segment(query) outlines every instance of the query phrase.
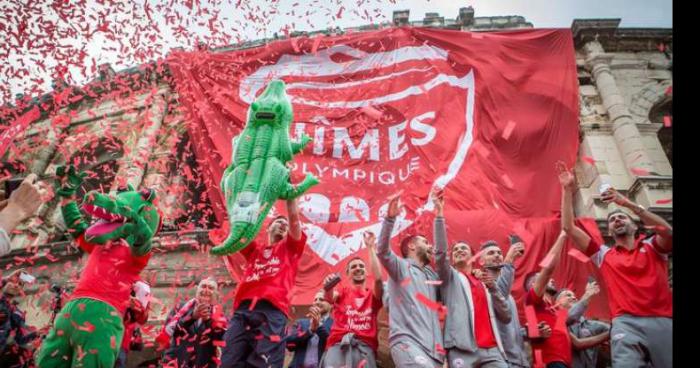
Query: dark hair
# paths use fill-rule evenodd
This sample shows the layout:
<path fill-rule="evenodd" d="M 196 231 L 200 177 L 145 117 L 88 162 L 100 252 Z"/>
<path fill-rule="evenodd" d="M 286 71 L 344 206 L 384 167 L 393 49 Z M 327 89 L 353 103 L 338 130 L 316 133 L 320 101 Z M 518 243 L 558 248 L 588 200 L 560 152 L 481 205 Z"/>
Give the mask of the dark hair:
<path fill-rule="evenodd" d="M 606 221 L 609 221 L 609 218 L 614 215 L 620 213 L 624 215 L 630 219 L 632 221 L 634 221 L 630 214 L 620 209 L 615 209 L 607 214 Z"/>
<path fill-rule="evenodd" d="M 402 257 L 405 258 L 408 256 L 409 248 L 409 244 L 420 235 L 416 234 L 411 234 L 413 235 L 408 235 L 403 238 L 400 243 L 400 249 Z"/>
<path fill-rule="evenodd" d="M 346 265 L 346 275 L 349 271 L 349 267 L 352 262 L 356 260 L 359 260 L 363 262 L 364 264 L 364 260 L 361 257 L 357 256 L 356 256 L 351 259 L 350 259 Z"/>
<path fill-rule="evenodd" d="M 531 272 L 525 275 L 523 283 L 523 288 L 526 292 L 528 291 L 528 287 L 527 286 L 530 279 L 538 274 L 538 271 L 531 271 Z"/>
<path fill-rule="evenodd" d="M 458 244 L 460 243 L 465 244 L 468 248 L 470 253 L 472 254 L 474 253 L 472 248 L 470 244 L 465 241 L 461 240 L 458 240 L 451 245 L 449 249 L 450 254 L 454 251 L 454 247 Z"/>
<path fill-rule="evenodd" d="M 499 247 L 498 243 L 494 240 L 488 240 L 481 244 L 480 249 L 481 250 L 483 250 L 487 248 L 488 247 L 494 246 Z"/>
<path fill-rule="evenodd" d="M 283 215 L 278 215 L 272 219 L 271 223 L 276 221 L 277 220 L 281 218 L 286 219 L 284 220 L 288 221 L 287 217 Z"/>

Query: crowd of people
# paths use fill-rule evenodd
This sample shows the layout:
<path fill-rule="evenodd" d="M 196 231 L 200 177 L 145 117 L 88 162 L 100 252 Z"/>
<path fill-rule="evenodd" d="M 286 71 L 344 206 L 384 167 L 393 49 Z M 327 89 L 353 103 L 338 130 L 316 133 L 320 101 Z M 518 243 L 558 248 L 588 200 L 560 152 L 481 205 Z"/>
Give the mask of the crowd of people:
<path fill-rule="evenodd" d="M 628 210 L 615 209 L 608 214 L 607 223 L 613 245 L 600 244 L 575 224 L 573 207 L 574 177 L 568 169 L 558 168 L 562 192 L 561 232 L 536 271 L 524 276 L 525 303 L 518 306 L 512 295 L 517 259 L 525 255 L 528 245 L 515 236 L 507 248 L 493 240 L 471 245 L 463 241 L 448 242 L 444 215 L 445 199 L 439 190 L 433 191 L 434 224 L 433 239 L 414 234 L 400 239 L 398 255 L 389 244 L 393 229 L 402 208 L 400 196 L 391 197 L 380 234 L 365 233 L 363 241 L 369 252 L 369 265 L 359 256 L 348 261 L 344 274 L 327 275 L 305 318 L 290 322 L 290 296 L 307 239 L 301 225 L 296 200 L 287 201 L 287 216 L 277 216 L 266 229 L 267 242 L 253 242 L 241 251 L 248 265 L 235 293 L 232 315 L 226 316 L 221 303 L 218 283 L 209 277 L 200 280 L 194 297 L 172 308 L 155 342 L 162 352 L 160 363 L 167 367 L 283 367 L 286 350 L 293 355 L 289 367 L 302 368 L 377 367 L 379 310 L 388 308 L 390 356 L 395 367 L 547 367 L 596 368 L 601 349 L 608 352 L 612 367 L 672 368 L 672 296 L 667 280 L 667 258 L 672 250 L 672 228 L 664 219 L 637 205 L 611 187 L 602 194 L 604 201 Z M 16 302 L 24 284 L 31 282 L 31 275 L 18 271 L 3 277 L 0 301 L 0 367 L 126 367 L 129 352 L 143 348 L 140 329 L 149 318 L 150 287 L 138 277 L 151 256 L 146 241 L 136 240 L 124 249 L 112 245 L 96 248 L 87 243 L 79 230 L 73 236 L 90 257 L 76 287 L 49 330 L 37 331 L 27 327 Z M 587 319 L 584 315 L 591 299 L 601 292 L 599 284 L 591 277 L 580 299 L 572 290 L 557 287 L 552 277 L 568 240 L 591 259 L 605 280 L 612 323 Z M 0 252 L 9 253 L 9 233 L 21 222 L 37 212 L 43 191 L 32 174 L 0 204 Z M 628 212 L 634 213 L 654 235 L 638 236 L 638 225 Z M 76 183 L 64 183 L 64 198 L 75 193 Z M 518 318 L 518 307 L 525 310 L 526 320 Z M 382 282 L 382 268 L 389 278 Z"/>

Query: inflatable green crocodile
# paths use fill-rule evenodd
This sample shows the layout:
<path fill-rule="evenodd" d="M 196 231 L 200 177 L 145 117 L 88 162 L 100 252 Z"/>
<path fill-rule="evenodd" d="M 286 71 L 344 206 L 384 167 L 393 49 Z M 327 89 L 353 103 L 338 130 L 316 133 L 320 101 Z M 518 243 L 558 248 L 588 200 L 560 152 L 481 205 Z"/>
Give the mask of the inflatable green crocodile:
<path fill-rule="evenodd" d="M 285 165 L 312 140 L 304 134 L 299 142 L 291 142 L 289 135 L 289 129 L 293 118 L 292 105 L 285 91 L 285 83 L 275 79 L 267 87 L 260 97 L 250 105 L 246 126 L 240 135 L 234 138 L 232 142 L 233 151 L 232 163 L 225 171 L 222 178 L 221 186 L 226 202 L 230 226 L 230 233 L 225 241 L 211 250 L 213 255 L 222 255 L 234 253 L 246 247 L 257 235 L 269 211 L 278 199 L 293 199 L 303 194 L 311 187 L 320 182 L 309 173 L 302 182 L 295 187 L 289 181 L 290 175 L 289 170 Z"/>

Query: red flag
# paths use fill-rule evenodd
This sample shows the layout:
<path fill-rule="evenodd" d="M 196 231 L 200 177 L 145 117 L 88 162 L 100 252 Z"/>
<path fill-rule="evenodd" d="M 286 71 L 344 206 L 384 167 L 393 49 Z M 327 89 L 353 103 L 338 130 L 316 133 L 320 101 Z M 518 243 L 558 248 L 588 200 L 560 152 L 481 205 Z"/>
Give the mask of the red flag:
<path fill-rule="evenodd" d="M 284 80 L 295 111 L 289 137 L 296 140 L 302 132 L 315 139 L 290 162 L 293 184 L 309 172 L 322 181 L 298 201 L 309 242 L 300 263 L 292 304 L 308 304 L 327 273 L 341 272 L 348 259 L 360 252 L 363 232 L 369 229 L 378 235 L 388 195 L 404 188 L 405 220 L 397 223 L 391 238 L 395 253 L 397 241 L 409 233 L 431 230 L 416 225 L 432 221 L 428 195 L 433 186 L 443 187 L 450 214 L 446 213 L 450 240 L 464 239 L 474 247 L 490 238 L 506 245 L 508 233 L 518 233 L 528 244 L 522 272 L 532 271 L 538 266 L 530 257 L 542 258 L 552 243 L 553 217 L 560 207 L 559 182 L 552 168 L 557 160 L 573 167 L 578 151 L 578 93 L 572 37 L 569 29 L 525 30 L 500 32 L 496 35 L 473 34 L 470 38 L 460 31 L 413 28 L 393 28 L 323 38 L 324 49 L 319 42 L 295 42 L 300 52 L 296 53 L 290 39 L 275 41 L 263 47 L 212 53 L 207 51 L 170 53 L 168 61 L 179 97 L 191 121 L 187 126 L 198 158 L 215 214 L 222 223 L 228 220 L 218 182 L 231 158 L 231 140 L 245 126 L 248 107 L 272 78 Z M 240 258 L 228 268 L 236 279 L 240 276 L 244 261 Z M 238 73 L 226 73 L 217 66 L 236 65 Z M 513 228 L 518 225 L 527 230 L 527 239 Z M 522 299 L 522 289 L 516 285 L 514 292 L 516 299 Z M 284 204 L 280 201 L 277 210 L 284 214 Z M 512 64 L 513 54 L 518 56 L 519 65 Z M 379 117 L 381 111 L 381 118 L 369 123 L 367 117 Z"/>

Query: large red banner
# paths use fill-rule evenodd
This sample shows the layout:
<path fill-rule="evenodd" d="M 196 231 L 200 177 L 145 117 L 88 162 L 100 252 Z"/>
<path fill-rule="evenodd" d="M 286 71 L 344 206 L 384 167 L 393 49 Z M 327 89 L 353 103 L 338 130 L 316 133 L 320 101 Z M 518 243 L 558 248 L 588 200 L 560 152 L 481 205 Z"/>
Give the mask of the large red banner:
<path fill-rule="evenodd" d="M 306 133 L 314 139 L 301 156 L 295 157 L 292 168 L 295 182 L 311 172 L 322 182 L 299 200 L 305 231 L 309 237 L 308 248 L 301 262 L 293 304 L 308 303 L 327 273 L 342 270 L 351 255 L 368 256 L 361 243 L 362 233 L 368 229 L 378 234 L 389 196 L 400 191 L 407 210 L 397 223 L 393 236 L 396 243 L 405 235 L 417 231 L 432 236 L 432 206 L 428 197 L 432 187 L 445 188 L 449 241 L 466 240 L 477 251 L 480 243 L 493 238 L 507 250 L 508 234 L 517 233 L 527 244 L 526 256 L 518 261 L 514 296 L 522 298 L 522 276 L 535 269 L 559 233 L 558 216 L 561 192 L 553 164 L 560 160 L 573 167 L 578 149 L 578 86 L 573 43 L 570 30 L 528 30 L 485 34 L 420 28 L 395 28 L 333 37 L 297 38 L 277 41 L 252 49 L 216 52 L 173 52 L 168 60 L 182 105 L 186 108 L 189 130 L 218 218 L 225 223 L 227 219 L 218 183 L 231 158 L 231 139 L 243 129 L 248 107 L 271 79 L 284 80 L 295 110 L 291 137 Z M 594 266 L 565 255 L 555 277 L 557 285 L 581 292 Z M 242 262 L 228 266 L 235 277 L 242 275 Z M 601 303 L 593 303 L 593 314 L 607 316 Z M 594 222 L 583 223 L 598 238 Z"/>

